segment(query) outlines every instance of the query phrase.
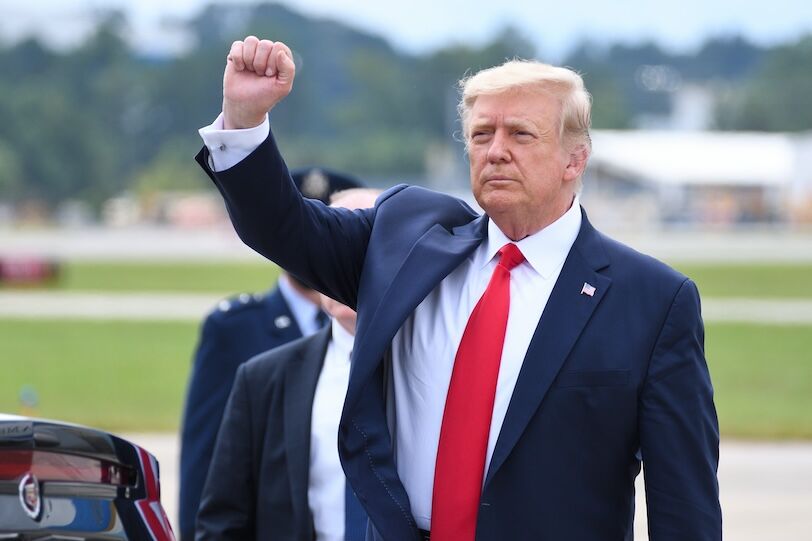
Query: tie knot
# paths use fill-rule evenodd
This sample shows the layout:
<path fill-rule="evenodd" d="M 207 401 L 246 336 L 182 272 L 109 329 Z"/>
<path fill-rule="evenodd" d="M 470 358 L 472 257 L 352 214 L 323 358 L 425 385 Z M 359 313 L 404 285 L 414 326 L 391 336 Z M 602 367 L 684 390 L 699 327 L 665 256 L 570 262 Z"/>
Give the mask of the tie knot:
<path fill-rule="evenodd" d="M 498 253 L 500 256 L 499 265 L 503 266 L 509 271 L 510 271 L 525 260 L 525 259 L 519 248 L 514 243 L 508 243 L 501 248 Z"/>

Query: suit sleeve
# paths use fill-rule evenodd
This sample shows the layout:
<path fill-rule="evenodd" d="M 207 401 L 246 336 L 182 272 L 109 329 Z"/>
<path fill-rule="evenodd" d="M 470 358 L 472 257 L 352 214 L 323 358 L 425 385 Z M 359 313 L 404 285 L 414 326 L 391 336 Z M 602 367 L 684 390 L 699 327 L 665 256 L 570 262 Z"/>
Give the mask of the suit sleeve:
<path fill-rule="evenodd" d="M 704 332 L 697 289 L 687 278 L 676 294 L 652 354 L 647 377 L 641 396 L 640 411 L 640 433 L 647 502 L 649 536 L 651 541 L 690 540 L 721 540 L 721 514 L 717 476 L 719 441 L 719 432 L 711 382 L 704 354 Z"/>
<path fill-rule="evenodd" d="M 209 165 L 209 151 L 205 146 L 195 158 L 215 184 L 223 197 L 230 217 L 236 231 L 245 244 L 290 272 L 309 285 L 351 307 L 356 309 L 358 285 L 375 210 L 369 209 L 353 211 L 328 207 L 319 201 L 303 198 L 291 178 L 272 134 L 246 158 L 234 166 L 223 171 L 214 172 Z"/>
<path fill-rule="evenodd" d="M 196 541 L 227 540 L 242 541 L 255 538 L 256 521 L 255 510 L 257 488 L 253 473 L 255 469 L 252 459 L 252 450 L 257 436 L 252 429 L 253 424 L 250 391 L 245 365 L 239 368 L 218 435 L 211 464 L 202 494 L 200 509 L 197 519 Z"/>
<path fill-rule="evenodd" d="M 186 541 L 193 538 L 196 516 L 206 475 L 209 469 L 217 433 L 230 392 L 238 360 L 231 361 L 229 353 L 235 349 L 231 346 L 232 334 L 226 331 L 211 314 L 205 321 L 201 330 L 200 342 L 196 350 L 184 408 L 181 437 L 180 484 L 180 531 L 182 541 Z"/>

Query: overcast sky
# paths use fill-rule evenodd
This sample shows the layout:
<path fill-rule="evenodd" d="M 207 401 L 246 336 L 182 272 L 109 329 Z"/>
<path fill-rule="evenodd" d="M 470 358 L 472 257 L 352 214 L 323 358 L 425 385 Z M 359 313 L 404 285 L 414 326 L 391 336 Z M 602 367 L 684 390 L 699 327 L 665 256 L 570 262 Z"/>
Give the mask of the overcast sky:
<path fill-rule="evenodd" d="M 803 34 L 812 32 L 812 0 L 679 0 L 671 3 L 651 0 L 566 0 L 554 2 L 542 0 L 404 0 L 396 2 L 381 0 L 282 0 L 283 4 L 306 13 L 338 19 L 356 27 L 382 35 L 398 47 L 411 52 L 422 52 L 453 42 L 482 43 L 507 24 L 517 26 L 545 55 L 562 56 L 578 39 L 589 38 L 601 43 L 618 41 L 631 42 L 652 39 L 672 50 L 689 51 L 711 35 L 739 33 L 758 43 L 768 45 L 791 40 Z M 68 42 L 82 32 L 84 15 L 94 8 L 116 6 L 127 9 L 141 40 L 153 40 L 161 20 L 170 17 L 188 17 L 201 9 L 209 0 L 0 0 L 0 35 L 13 38 L 32 29 L 50 35 L 54 42 Z M 221 3 L 246 3 L 230 0 L 221 0 Z"/>

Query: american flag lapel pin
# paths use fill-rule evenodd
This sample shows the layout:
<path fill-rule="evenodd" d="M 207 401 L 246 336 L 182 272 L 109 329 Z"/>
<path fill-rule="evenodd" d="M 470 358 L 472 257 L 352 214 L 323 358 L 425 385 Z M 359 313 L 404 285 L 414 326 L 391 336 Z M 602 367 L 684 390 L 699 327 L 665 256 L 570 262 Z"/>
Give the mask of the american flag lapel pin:
<path fill-rule="evenodd" d="M 596 289 L 595 287 L 586 282 L 585 282 L 582 287 L 581 294 L 586 295 L 591 297 L 595 295 Z"/>

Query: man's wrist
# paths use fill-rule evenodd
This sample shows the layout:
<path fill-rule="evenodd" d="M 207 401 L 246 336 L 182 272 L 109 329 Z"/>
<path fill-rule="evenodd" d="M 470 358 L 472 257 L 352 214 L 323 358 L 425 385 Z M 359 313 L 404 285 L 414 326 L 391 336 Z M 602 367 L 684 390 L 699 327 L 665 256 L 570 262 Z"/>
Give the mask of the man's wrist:
<path fill-rule="evenodd" d="M 251 120 L 247 121 L 242 119 L 238 122 L 233 121 L 229 116 L 224 115 L 223 120 L 223 130 L 240 130 L 253 129 L 260 126 L 263 122 L 265 118 L 260 118 L 255 120 Z"/>
<path fill-rule="evenodd" d="M 227 100 L 223 100 L 223 119 L 224 129 L 228 130 L 251 129 L 255 128 L 261 125 L 267 116 L 267 111 L 259 115 L 252 113 L 247 114 L 238 107 L 233 107 Z"/>

